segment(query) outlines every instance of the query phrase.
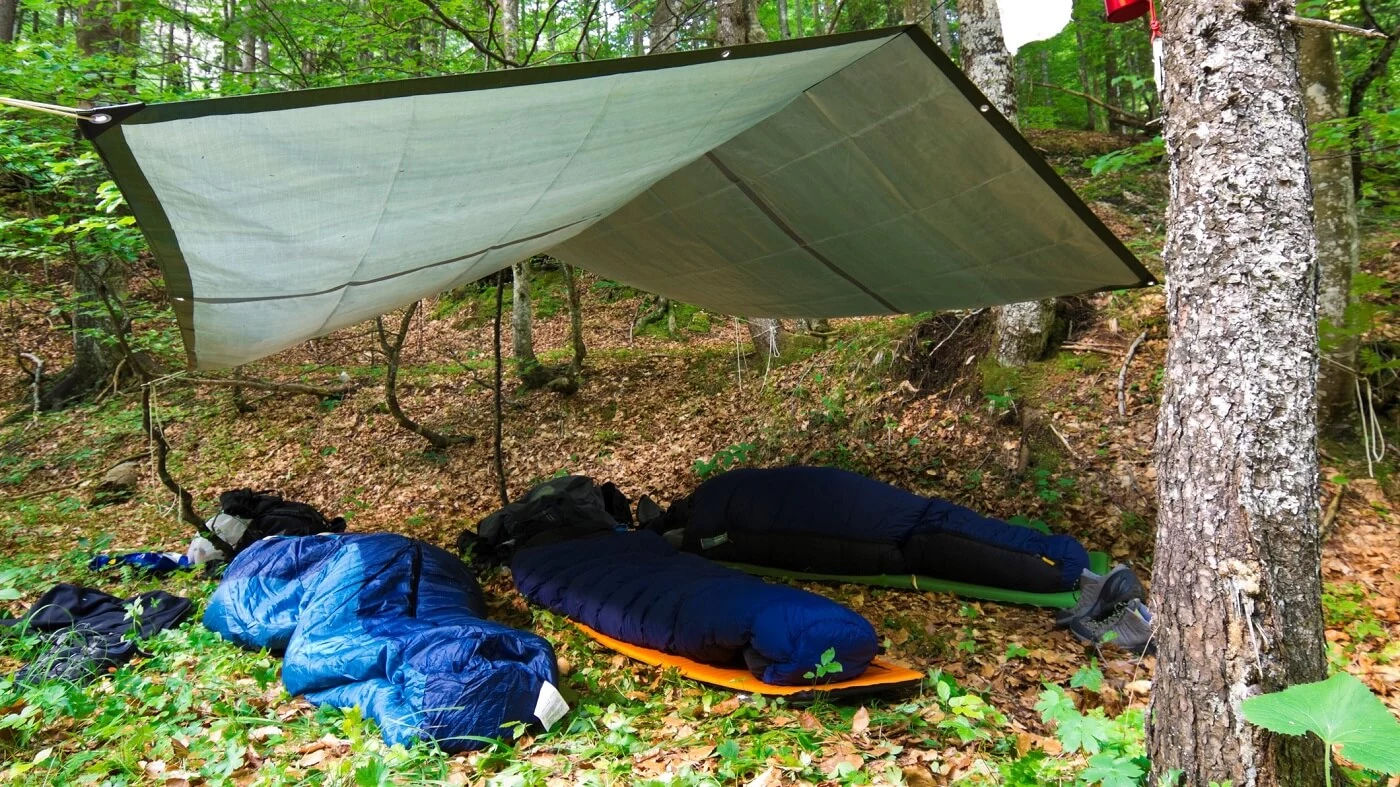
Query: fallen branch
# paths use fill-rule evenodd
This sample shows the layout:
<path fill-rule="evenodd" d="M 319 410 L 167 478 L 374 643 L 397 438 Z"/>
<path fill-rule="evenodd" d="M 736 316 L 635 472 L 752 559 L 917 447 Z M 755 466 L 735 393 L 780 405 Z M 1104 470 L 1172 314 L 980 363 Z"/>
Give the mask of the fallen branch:
<path fill-rule="evenodd" d="M 1325 513 L 1320 526 L 1320 540 L 1325 543 L 1330 537 L 1335 520 L 1339 512 L 1342 499 L 1345 495 L 1347 488 L 1347 484 L 1341 484 L 1332 498 Z"/>
<path fill-rule="evenodd" d="M 1066 449 L 1071 457 L 1076 460 L 1080 458 L 1076 451 L 1075 451 L 1066 438 L 1054 425 L 1052 420 L 1047 419 L 1046 423 L 1049 428 L 1055 435 Z"/>
<path fill-rule="evenodd" d="M 1145 119 L 1120 107 L 1108 103 L 1090 94 L 1049 83 L 1033 82 L 1032 85 L 1050 89 L 1057 90 L 1086 100 L 1107 110 L 1114 121 L 1143 131 L 1148 131 L 1153 121 Z"/>
<path fill-rule="evenodd" d="M 325 388 L 301 383 L 281 383 L 258 380 L 250 378 L 215 378 L 181 377 L 179 381 L 192 384 L 219 387 L 242 388 L 292 394 L 316 396 L 323 398 L 338 398 L 357 390 L 357 385 L 344 385 Z"/>
<path fill-rule="evenodd" d="M 1122 348 L 1082 343 L 1067 343 L 1060 345 L 1061 349 L 1076 351 L 1088 351 L 1116 355 L 1122 352 Z"/>
<path fill-rule="evenodd" d="M 1127 371 L 1137 349 L 1147 335 L 1147 331 L 1143 330 L 1129 347 L 1120 371 L 1117 388 L 1118 408 L 1120 416 L 1126 416 L 1126 400 L 1125 387 Z"/>
<path fill-rule="evenodd" d="M 0 504 L 15 502 L 71 489 L 79 486 L 85 482 L 100 475 L 104 475 L 116 466 L 141 459 L 149 456 L 145 451 L 121 459 L 108 465 L 102 469 L 80 477 L 75 480 L 61 485 L 33 491 L 0 499 Z"/>
<path fill-rule="evenodd" d="M 1320 19 L 1288 15 L 1284 18 L 1290 23 L 1301 26 L 1318 28 L 1334 32 L 1376 39 L 1388 39 L 1389 35 L 1381 31 L 1366 29 Z"/>
<path fill-rule="evenodd" d="M 35 365 L 32 373 L 33 379 L 33 419 L 37 421 L 39 417 L 40 409 L 40 390 L 44 365 L 44 360 L 34 354 L 26 352 L 22 352 L 19 357 L 31 360 Z"/>

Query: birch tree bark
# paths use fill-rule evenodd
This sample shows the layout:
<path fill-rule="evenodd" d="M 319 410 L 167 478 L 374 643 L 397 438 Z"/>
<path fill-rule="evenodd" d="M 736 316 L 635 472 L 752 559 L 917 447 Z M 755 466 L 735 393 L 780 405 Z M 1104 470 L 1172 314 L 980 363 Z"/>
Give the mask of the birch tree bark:
<path fill-rule="evenodd" d="M 1310 158 L 1315 231 L 1317 235 L 1318 317 L 1322 324 L 1323 342 L 1318 377 L 1318 421 L 1321 426 L 1341 426 L 1354 410 L 1354 385 L 1350 369 L 1355 369 L 1358 343 L 1356 335 L 1327 329 L 1345 326 L 1352 277 L 1359 260 L 1359 236 L 1352 180 L 1352 164 L 1348 151 L 1327 151 Z M 1341 78 L 1331 32 L 1303 27 L 1299 47 L 1299 63 L 1308 127 L 1315 130 L 1319 124 L 1345 116 Z"/>
<path fill-rule="evenodd" d="M 949 16 L 955 6 L 953 0 L 942 2 L 935 0 L 934 5 L 935 11 L 933 15 L 935 20 L 939 45 L 946 54 L 952 57 L 952 39 L 949 20 Z"/>
<path fill-rule="evenodd" d="M 1017 109 L 1010 54 L 1005 45 L 996 0 L 960 0 L 958 7 L 960 26 L 960 48 L 963 70 L 1003 115 L 1014 124 L 1016 120 Z M 1053 320 L 1053 299 L 1007 305 L 996 309 L 997 355 L 999 363 L 1005 366 L 1021 366 L 1038 359 L 1044 352 Z"/>
<path fill-rule="evenodd" d="M 533 345 L 533 316 L 530 275 L 530 260 L 525 260 L 512 265 L 512 309 L 511 318 L 512 340 L 512 355 L 523 368 L 538 365 Z M 519 0 L 502 0 L 500 7 L 502 30 L 502 53 L 505 59 L 512 62 L 516 62 L 517 48 L 516 43 L 518 31 Z M 508 135 L 500 143 L 507 145 L 512 142 Z"/>
<path fill-rule="evenodd" d="M 1326 677 L 1320 601 L 1318 474 L 1314 420 L 1317 360 L 1315 250 L 1295 34 L 1284 17 L 1295 10 L 1290 0 L 1223 3 L 1213 0 L 1178 0 L 1163 5 L 1166 47 L 1164 136 L 1170 164 L 1170 195 L 1166 249 L 1169 342 L 1157 437 L 1159 519 L 1152 587 L 1158 659 L 1148 723 L 1149 754 L 1158 776 L 1179 768 L 1184 785 L 1229 781 L 1236 787 L 1322 784 L 1322 748 L 1314 736 L 1276 736 L 1246 723 L 1239 708 L 1247 697 Z"/>
<path fill-rule="evenodd" d="M 682 0 L 657 0 L 648 27 L 649 53 L 656 54 L 673 51 L 679 39 L 679 28 L 682 22 L 680 15 L 682 8 Z"/>

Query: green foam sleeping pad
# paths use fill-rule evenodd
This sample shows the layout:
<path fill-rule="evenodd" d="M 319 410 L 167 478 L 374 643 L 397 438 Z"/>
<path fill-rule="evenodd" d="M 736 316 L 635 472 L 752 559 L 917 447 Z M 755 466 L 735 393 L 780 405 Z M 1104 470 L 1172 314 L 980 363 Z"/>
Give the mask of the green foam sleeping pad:
<path fill-rule="evenodd" d="M 1008 603 L 1053 608 L 1071 608 L 1078 602 L 1078 591 L 1066 591 L 1051 593 L 1037 593 L 940 579 L 918 575 L 838 575 L 785 570 L 742 563 L 723 562 L 728 566 L 756 575 L 773 578 L 848 583 L 932 592 L 947 592 L 963 597 Z M 1110 557 L 1102 552 L 1089 552 L 1089 569 L 1101 575 L 1109 571 Z"/>

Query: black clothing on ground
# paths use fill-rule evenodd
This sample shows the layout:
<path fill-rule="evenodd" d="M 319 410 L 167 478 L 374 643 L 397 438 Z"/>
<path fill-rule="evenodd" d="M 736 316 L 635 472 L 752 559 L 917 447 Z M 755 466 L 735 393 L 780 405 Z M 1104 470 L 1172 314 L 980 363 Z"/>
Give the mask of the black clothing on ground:
<path fill-rule="evenodd" d="M 137 653 L 135 639 L 145 639 L 165 629 L 174 627 L 190 613 L 192 606 L 190 600 L 160 591 L 144 593 L 125 600 L 91 588 L 64 583 L 51 588 L 18 619 L 0 620 L 0 626 L 44 632 L 51 645 L 44 653 L 17 673 L 16 681 L 30 683 L 49 679 L 84 680 L 109 667 L 125 663 Z"/>

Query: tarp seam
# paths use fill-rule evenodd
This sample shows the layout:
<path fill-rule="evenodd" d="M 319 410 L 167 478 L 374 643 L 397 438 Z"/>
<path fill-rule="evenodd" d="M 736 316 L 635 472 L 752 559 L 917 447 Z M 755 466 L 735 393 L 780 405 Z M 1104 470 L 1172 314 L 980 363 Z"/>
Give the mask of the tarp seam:
<path fill-rule="evenodd" d="M 863 292 L 893 314 L 901 313 L 900 309 L 895 306 L 838 266 L 832 261 L 813 247 L 804 239 L 764 200 L 712 151 L 705 154 L 706 158 L 779 229 L 812 257 L 831 271 Z"/>

